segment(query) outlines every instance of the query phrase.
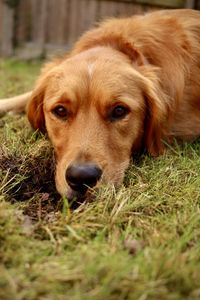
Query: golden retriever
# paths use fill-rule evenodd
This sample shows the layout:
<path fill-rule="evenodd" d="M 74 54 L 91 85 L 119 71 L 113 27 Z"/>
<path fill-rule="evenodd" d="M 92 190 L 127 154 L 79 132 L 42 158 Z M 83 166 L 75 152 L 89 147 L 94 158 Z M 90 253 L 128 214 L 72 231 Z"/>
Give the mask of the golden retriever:
<path fill-rule="evenodd" d="M 200 12 L 182 9 L 153 12 L 145 15 L 119 19 L 111 19 L 102 23 L 96 28 L 85 33 L 66 57 L 48 63 L 42 71 L 36 86 L 33 92 L 13 99 L 5 99 L 0 102 L 0 111 L 17 110 L 23 109 L 28 101 L 27 116 L 33 128 L 47 133 L 54 147 L 56 158 L 56 183 L 57 189 L 61 195 L 65 195 L 70 198 L 87 196 L 88 190 L 97 186 L 99 182 L 113 183 L 116 187 L 122 182 L 125 171 L 129 164 L 130 158 L 134 153 L 145 149 L 150 154 L 154 156 L 163 153 L 163 140 L 170 142 L 173 137 L 187 141 L 200 137 Z"/>

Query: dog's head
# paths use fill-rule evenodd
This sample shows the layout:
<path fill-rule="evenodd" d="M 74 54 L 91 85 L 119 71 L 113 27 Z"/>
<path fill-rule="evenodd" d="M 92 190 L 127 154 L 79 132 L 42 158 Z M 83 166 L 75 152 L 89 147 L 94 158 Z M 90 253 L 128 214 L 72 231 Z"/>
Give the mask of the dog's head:
<path fill-rule="evenodd" d="M 55 150 L 56 160 L 56 185 L 60 194 L 70 197 L 85 195 L 89 186 L 94 187 L 100 182 L 108 182 L 118 186 L 122 181 L 125 171 L 129 164 L 130 157 L 134 151 L 138 151 L 144 148 L 151 154 L 156 155 L 162 151 L 161 137 L 163 128 L 162 124 L 166 114 L 166 110 L 159 87 L 158 80 L 153 72 L 146 69 L 144 60 L 137 52 L 126 44 L 124 52 L 122 42 L 120 48 L 104 46 L 94 47 L 75 54 L 59 62 L 53 63 L 44 70 L 32 95 L 27 111 L 30 122 L 35 129 L 46 130 Z"/>

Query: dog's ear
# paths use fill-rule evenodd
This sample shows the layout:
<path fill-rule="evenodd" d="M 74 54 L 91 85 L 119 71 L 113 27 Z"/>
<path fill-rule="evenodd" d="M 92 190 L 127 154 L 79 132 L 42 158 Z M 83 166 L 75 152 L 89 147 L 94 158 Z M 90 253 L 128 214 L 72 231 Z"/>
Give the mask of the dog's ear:
<path fill-rule="evenodd" d="M 167 97 L 157 85 L 149 80 L 145 83 L 144 96 L 146 104 L 146 108 L 144 124 L 144 148 L 153 156 L 157 156 L 163 153 L 164 150 L 163 139 L 166 135 L 167 131 L 166 124 L 169 124 L 169 119 L 166 123 L 167 118 L 170 118 L 170 111 L 169 102 Z"/>
<path fill-rule="evenodd" d="M 43 67 L 41 71 L 41 74 L 38 81 L 36 86 L 32 94 L 26 109 L 28 118 L 30 123 L 35 130 L 39 129 L 41 132 L 45 133 L 46 129 L 45 128 L 45 119 L 43 109 L 43 102 L 48 82 L 51 75 L 51 71 L 52 71 L 54 67 L 58 66 L 63 60 L 62 56 L 61 58 L 56 58 L 50 62 L 46 63 Z"/>
<path fill-rule="evenodd" d="M 84 34 L 80 40 L 76 43 L 74 49 L 71 53 L 72 55 L 91 48 L 97 46 L 109 46 L 119 51 L 124 54 L 129 58 L 131 62 L 137 65 L 143 65 L 147 62 L 145 58 L 139 50 L 129 41 L 122 35 L 117 33 L 104 31 L 100 28 L 98 28 L 90 31 Z"/>
<path fill-rule="evenodd" d="M 45 87 L 42 83 L 42 85 L 38 85 L 33 92 L 29 102 L 27 106 L 27 116 L 29 121 L 31 125 L 35 130 L 39 129 L 40 131 L 44 133 L 45 131 L 45 121 L 43 109 L 43 101 L 45 93 Z"/>

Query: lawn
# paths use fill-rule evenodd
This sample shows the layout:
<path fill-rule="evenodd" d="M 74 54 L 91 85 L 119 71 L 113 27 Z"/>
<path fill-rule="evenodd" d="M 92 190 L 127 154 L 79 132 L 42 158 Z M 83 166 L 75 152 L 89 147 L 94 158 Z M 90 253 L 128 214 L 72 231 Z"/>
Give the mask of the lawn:
<path fill-rule="evenodd" d="M 110 187 L 102 186 L 93 201 L 83 203 L 75 208 L 65 199 L 61 199 L 54 189 L 54 159 L 50 144 L 39 132 L 33 132 L 24 116 L 10 115 L 0 118 L 0 300 L 87 300 L 91 299 L 100 300 L 181 300 L 185 299 L 194 300 L 200 299 L 200 142 L 189 144 L 168 146 L 164 156 L 155 159 L 144 155 L 133 162 L 126 175 L 124 185 L 117 191 Z M 40 62 L 25 63 L 12 60 L 0 61 L 0 97 L 11 96 L 31 89 L 39 71 Z"/>

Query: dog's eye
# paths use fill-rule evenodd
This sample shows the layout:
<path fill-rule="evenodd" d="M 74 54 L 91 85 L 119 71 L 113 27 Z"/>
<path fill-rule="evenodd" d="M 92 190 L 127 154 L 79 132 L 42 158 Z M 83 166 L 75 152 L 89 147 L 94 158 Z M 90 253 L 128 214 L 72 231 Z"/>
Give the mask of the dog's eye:
<path fill-rule="evenodd" d="M 127 115 L 129 111 L 128 108 L 120 105 L 118 106 L 116 106 L 111 112 L 110 117 L 111 121 L 113 121 L 118 120 L 123 118 Z"/>
<path fill-rule="evenodd" d="M 59 105 L 55 107 L 52 112 L 53 112 L 53 114 L 60 118 L 65 119 L 68 117 L 68 113 L 67 109 L 63 106 L 61 105 Z"/>

